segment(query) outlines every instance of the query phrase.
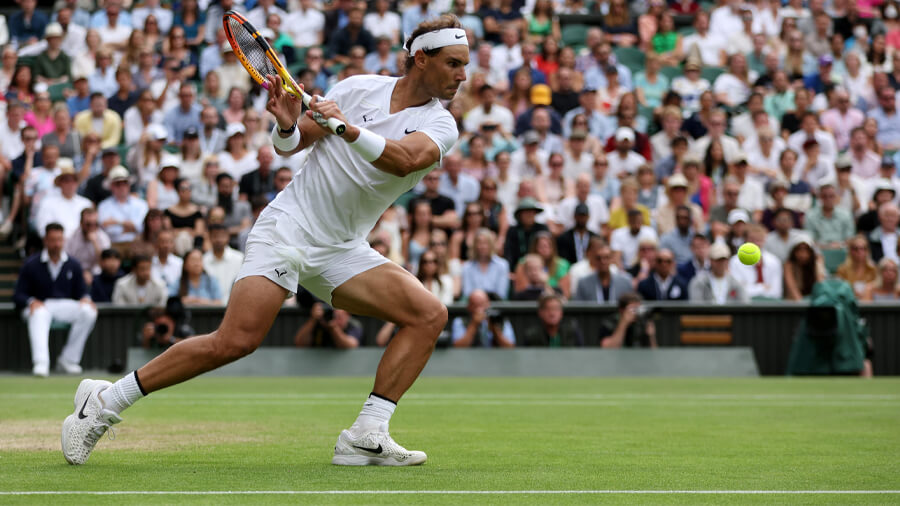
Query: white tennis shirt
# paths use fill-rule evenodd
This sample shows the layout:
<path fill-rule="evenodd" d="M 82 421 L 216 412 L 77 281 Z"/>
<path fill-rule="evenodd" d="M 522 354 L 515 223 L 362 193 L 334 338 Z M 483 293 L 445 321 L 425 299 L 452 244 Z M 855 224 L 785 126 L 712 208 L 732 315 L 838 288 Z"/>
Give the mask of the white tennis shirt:
<path fill-rule="evenodd" d="M 400 196 L 412 188 L 440 162 L 401 178 L 377 169 L 349 147 L 349 143 L 334 135 L 328 135 L 307 148 L 308 154 L 306 160 L 291 182 L 270 205 L 289 214 L 309 236 L 321 245 L 338 245 L 363 241 L 383 212 Z M 336 84 L 325 97 L 337 103 L 350 124 L 365 128 L 391 140 L 398 140 L 416 131 L 422 132 L 429 136 L 439 148 L 442 157 L 457 141 L 458 133 L 454 119 L 436 98 L 424 105 L 390 113 L 390 100 L 398 78 L 383 76 L 366 75 L 350 77 Z"/>

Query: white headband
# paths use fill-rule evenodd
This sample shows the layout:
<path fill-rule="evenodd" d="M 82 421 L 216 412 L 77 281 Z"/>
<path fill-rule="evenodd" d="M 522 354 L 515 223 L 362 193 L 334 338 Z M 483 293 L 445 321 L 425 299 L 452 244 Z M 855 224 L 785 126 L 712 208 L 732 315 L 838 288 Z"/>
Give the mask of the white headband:
<path fill-rule="evenodd" d="M 412 43 L 409 51 L 410 55 L 414 55 L 417 51 L 422 50 L 427 51 L 453 45 L 468 45 L 466 33 L 463 29 L 455 28 L 446 28 L 435 31 L 425 33 L 415 38 Z"/>

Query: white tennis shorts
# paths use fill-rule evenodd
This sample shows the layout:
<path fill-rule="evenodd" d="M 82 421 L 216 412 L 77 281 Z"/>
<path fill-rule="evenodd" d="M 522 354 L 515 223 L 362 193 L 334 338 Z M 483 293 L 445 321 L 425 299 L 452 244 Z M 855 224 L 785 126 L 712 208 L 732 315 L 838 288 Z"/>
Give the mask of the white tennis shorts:
<path fill-rule="evenodd" d="M 268 206 L 260 215 L 249 234 L 245 250 L 245 259 L 235 281 L 250 276 L 263 276 L 289 291 L 296 294 L 298 285 L 301 285 L 319 299 L 331 304 L 333 291 L 354 276 L 388 262 L 386 258 L 371 248 L 364 238 L 351 242 L 335 245 L 322 245 L 301 229 L 287 213 Z"/>

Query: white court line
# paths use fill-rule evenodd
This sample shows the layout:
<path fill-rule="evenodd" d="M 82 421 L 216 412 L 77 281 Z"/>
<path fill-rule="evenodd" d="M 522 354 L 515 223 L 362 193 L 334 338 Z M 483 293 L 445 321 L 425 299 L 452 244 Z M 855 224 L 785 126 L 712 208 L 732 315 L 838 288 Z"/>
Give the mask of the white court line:
<path fill-rule="evenodd" d="M 277 491 L 255 490 L 231 491 L 176 491 L 146 490 L 144 491 L 0 491 L 0 496 L 61 495 L 242 495 L 415 495 L 419 494 L 440 495 L 609 495 L 667 495 L 671 494 L 690 495 L 899 495 L 900 490 L 287 490 Z"/>
<path fill-rule="evenodd" d="M 493 400 L 508 401 L 575 400 L 584 401 L 599 400 L 634 401 L 651 400 L 738 401 L 885 401 L 900 400 L 900 394 L 711 394 L 651 394 L 629 393 L 599 394 L 507 394 L 461 393 L 439 394 L 412 394 L 405 395 L 403 400 L 418 401 L 464 400 L 486 401 Z M 271 393 L 267 392 L 234 394 L 226 393 L 209 393 L 201 394 L 160 392 L 154 394 L 154 398 L 170 400 L 265 400 L 290 401 L 294 400 L 327 401 L 356 400 L 360 399 L 360 394 L 295 393 Z M 0 393 L 0 399 L 33 399 L 72 398 L 70 393 Z"/>

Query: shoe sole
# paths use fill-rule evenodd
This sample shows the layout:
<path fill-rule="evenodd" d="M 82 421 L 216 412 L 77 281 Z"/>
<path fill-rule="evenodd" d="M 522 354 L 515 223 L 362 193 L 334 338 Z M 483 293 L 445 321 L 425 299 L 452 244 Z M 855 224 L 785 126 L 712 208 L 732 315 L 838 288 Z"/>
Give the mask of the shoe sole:
<path fill-rule="evenodd" d="M 67 416 L 62 425 L 61 434 L 61 440 L 62 450 L 65 460 L 72 465 L 81 465 L 71 460 L 64 450 L 68 447 L 67 442 L 68 426 L 78 420 L 77 416 L 80 404 L 84 402 L 85 398 L 92 393 L 95 382 L 94 380 L 86 379 L 81 381 L 76 391 L 73 403 L 73 413 Z"/>
<path fill-rule="evenodd" d="M 427 457 L 417 461 L 414 457 L 404 461 L 398 461 L 392 458 L 373 457 L 362 455 L 334 455 L 332 461 L 332 465 L 349 466 L 409 466 L 420 465 L 426 462 Z"/>

